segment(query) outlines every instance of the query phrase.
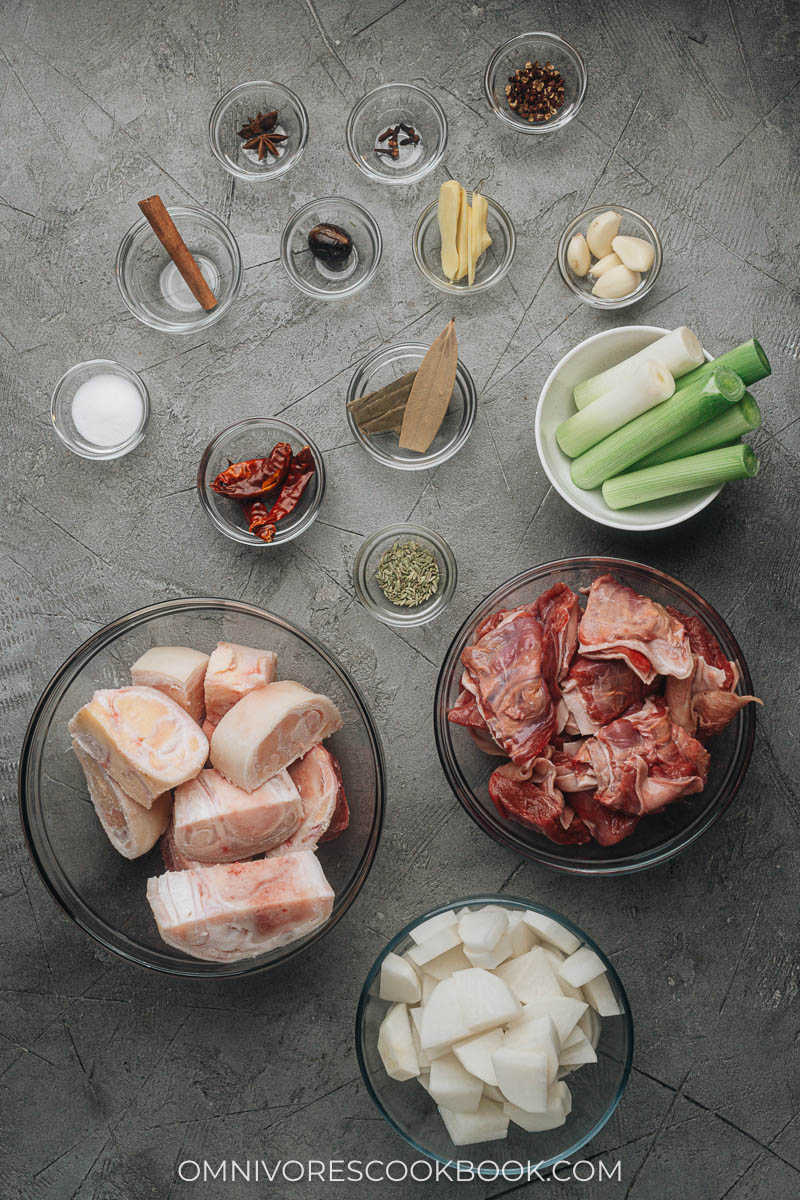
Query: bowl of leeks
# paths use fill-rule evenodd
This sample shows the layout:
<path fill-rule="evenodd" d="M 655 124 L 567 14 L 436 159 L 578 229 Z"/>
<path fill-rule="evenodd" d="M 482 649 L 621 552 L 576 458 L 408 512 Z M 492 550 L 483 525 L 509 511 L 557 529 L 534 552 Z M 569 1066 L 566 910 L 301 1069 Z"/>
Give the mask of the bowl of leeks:
<path fill-rule="evenodd" d="M 646 444 L 649 422 L 656 423 L 655 407 L 623 425 L 629 435 L 641 426 L 645 456 L 623 468 L 617 477 L 604 482 L 603 457 L 623 439 L 622 428 L 580 454 L 567 454 L 562 447 L 564 423 L 580 412 L 584 433 L 588 424 L 582 413 L 616 383 L 608 372 L 652 345 L 678 333 L 659 327 L 641 325 L 610 329 L 586 339 L 561 359 L 546 381 L 540 395 L 535 420 L 536 445 L 540 461 L 553 487 L 576 511 L 598 523 L 617 529 L 646 532 L 678 525 L 704 510 L 719 494 L 726 480 L 756 474 L 759 462 L 741 435 L 759 427 L 762 417 L 753 396 L 734 381 L 727 412 L 716 417 L 712 402 L 709 419 L 693 427 L 676 427 L 675 440 L 654 450 Z M 758 342 L 752 341 L 721 357 L 731 366 L 724 382 L 739 368 L 747 386 L 770 373 L 769 364 Z M 674 400 L 690 391 L 685 382 L 707 372 L 714 358 L 694 340 L 696 366 L 675 378 Z M 660 479 L 673 486 L 691 484 L 691 489 L 651 498 Z M 714 393 L 715 380 L 700 379 L 693 390 Z M 683 447 L 680 459 L 668 459 L 671 447 Z M 568 447 L 575 452 L 585 442 Z M 639 470 L 654 467 L 647 474 Z M 713 447 L 715 457 L 707 457 Z"/>

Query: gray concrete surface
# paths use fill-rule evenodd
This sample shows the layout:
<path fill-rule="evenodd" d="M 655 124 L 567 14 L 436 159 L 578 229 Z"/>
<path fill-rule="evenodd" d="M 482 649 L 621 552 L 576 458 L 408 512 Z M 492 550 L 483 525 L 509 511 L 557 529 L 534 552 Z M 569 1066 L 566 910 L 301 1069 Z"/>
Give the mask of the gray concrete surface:
<path fill-rule="evenodd" d="M 796 8 L 783 1 L 564 3 L 302 0 L 119 0 L 7 0 L 0 10 L 0 356 L 4 451 L 0 861 L 2 1195 L 34 1200 L 128 1200 L 182 1196 L 328 1196 L 334 1184 L 182 1185 L 174 1172 L 183 1158 L 414 1158 L 374 1110 L 359 1079 L 351 1034 L 356 995 L 377 950 L 412 913 L 457 894 L 502 889 L 548 902 L 585 926 L 611 954 L 631 995 L 637 1030 L 635 1069 L 620 1109 L 588 1151 L 594 1161 L 622 1162 L 622 1182 L 562 1186 L 565 1198 L 785 1200 L 800 1193 L 797 972 L 798 797 L 796 628 L 798 593 L 797 229 L 796 184 L 799 108 Z M 372 874 L 352 911 L 312 955 L 240 986 L 172 982 L 130 968 L 93 945 L 50 901 L 25 853 L 15 803 L 16 758 L 29 712 L 50 674 L 79 642 L 110 619 L 156 598 L 198 594 L 240 596 L 307 625 L 339 654 L 372 701 L 388 754 L 391 791 L 383 839 Z M 764 702 L 750 774 L 734 808 L 692 851 L 662 869 L 630 879 L 574 882 L 517 860 L 470 823 L 446 787 L 434 749 L 429 702 L 445 645 L 478 598 L 523 567 L 561 555 L 592 552 L 633 556 L 676 574 L 703 593 L 734 627 Z M 630 321 L 692 326 L 715 352 L 757 333 L 770 353 L 775 374 L 757 390 L 767 421 L 755 440 L 764 465 L 757 482 L 732 488 L 701 518 L 657 537 L 618 535 L 578 517 L 548 486 L 536 460 L 531 421 L 539 388 L 558 357 L 590 333 Z M 432 337 L 456 311 L 461 347 L 482 394 L 473 437 L 456 460 L 429 475 L 382 471 L 351 442 L 342 397 L 354 363 L 386 340 Z M 318 439 L 331 476 L 322 518 L 300 542 L 278 554 L 250 554 L 215 535 L 193 491 L 197 458 L 214 430 L 253 413 L 284 413 Z M 114 252 L 142 197 L 157 191 L 168 201 L 198 203 L 223 216 L 242 245 L 246 280 L 236 309 L 201 337 L 175 340 L 146 331 L 122 307 L 113 278 Z M 409 253 L 413 221 L 446 173 L 477 183 L 508 207 L 520 239 L 509 280 L 486 298 L 453 304 L 423 283 Z M 432 627 L 400 636 L 374 622 L 353 600 L 349 566 L 367 532 L 411 515 L 445 534 L 461 565 L 460 589 L 448 614 Z M 598 200 L 625 201 L 650 216 L 665 241 L 664 270 L 651 296 L 613 319 L 573 301 L 553 265 L 556 237 L 571 214 Z M 543 142 L 505 132 L 482 99 L 482 67 L 498 42 L 529 26 L 556 30 L 578 45 L 589 63 L 589 98 L 569 129 Z M 377 214 L 386 240 L 380 275 L 365 295 L 345 305 L 313 304 L 291 288 L 276 257 L 287 212 L 321 193 L 356 197 Z M 433 86 L 447 110 L 452 136 L 439 176 L 405 190 L 371 186 L 345 158 L 345 116 L 363 90 L 394 77 Z M 220 92 L 253 76 L 282 79 L 299 92 L 310 110 L 311 140 L 304 161 L 276 186 L 235 186 L 206 149 L 206 118 Z M 73 457 L 56 441 L 49 423 L 50 388 L 75 360 L 116 357 L 144 374 L 155 409 L 147 443 L 128 459 L 104 468 Z M 435 1185 L 362 1185 L 345 1194 L 420 1196 Z M 534 1194 L 502 1183 L 469 1185 L 468 1195 Z M 462 1190 L 441 1182 L 434 1193 L 449 1198 Z"/>

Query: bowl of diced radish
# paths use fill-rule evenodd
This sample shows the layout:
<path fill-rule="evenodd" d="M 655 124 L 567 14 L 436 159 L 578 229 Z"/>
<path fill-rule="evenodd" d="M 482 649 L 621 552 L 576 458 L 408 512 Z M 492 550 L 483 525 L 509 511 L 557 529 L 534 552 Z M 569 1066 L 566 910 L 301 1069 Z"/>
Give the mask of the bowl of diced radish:
<path fill-rule="evenodd" d="M 611 962 L 590 938 L 566 918 L 542 906 L 521 899 L 489 895 L 457 901 L 419 916 L 392 939 L 377 958 L 364 983 L 356 1019 L 356 1044 L 361 1073 L 374 1103 L 391 1126 L 418 1152 L 439 1163 L 467 1163 L 480 1178 L 526 1179 L 579 1152 L 612 1116 L 628 1081 L 633 1049 L 633 1022 L 624 988 Z"/>

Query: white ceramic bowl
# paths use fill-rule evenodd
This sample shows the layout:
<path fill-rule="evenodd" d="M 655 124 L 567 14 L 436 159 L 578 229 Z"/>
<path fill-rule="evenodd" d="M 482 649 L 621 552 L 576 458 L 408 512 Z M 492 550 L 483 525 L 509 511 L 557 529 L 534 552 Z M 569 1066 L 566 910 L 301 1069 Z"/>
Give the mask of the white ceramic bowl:
<path fill-rule="evenodd" d="M 605 503 L 600 488 L 588 491 L 578 488 L 572 481 L 570 474 L 571 460 L 560 450 L 555 435 L 557 426 L 576 411 L 572 397 L 572 390 L 576 384 L 624 360 L 671 331 L 660 327 L 640 325 L 606 330 L 583 341 L 560 360 L 547 379 L 539 397 L 535 420 L 535 434 L 538 455 L 545 472 L 556 491 L 577 511 L 596 522 L 617 529 L 646 532 L 666 528 L 683 522 L 706 508 L 721 491 L 721 487 L 708 488 L 654 501 L 617 512 Z M 713 357 L 705 351 L 707 362 Z"/>

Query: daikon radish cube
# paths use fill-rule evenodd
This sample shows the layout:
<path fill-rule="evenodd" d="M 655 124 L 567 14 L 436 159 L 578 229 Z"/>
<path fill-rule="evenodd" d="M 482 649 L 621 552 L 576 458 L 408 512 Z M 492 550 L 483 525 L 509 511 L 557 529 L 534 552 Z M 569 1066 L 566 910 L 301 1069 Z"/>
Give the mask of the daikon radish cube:
<path fill-rule="evenodd" d="M 534 1051 L 545 1055 L 547 1063 L 547 1079 L 549 1084 L 555 1080 L 559 1068 L 560 1042 L 555 1025 L 550 1017 L 545 1016 L 512 1025 L 507 1031 L 504 1038 L 503 1049 Z"/>
<path fill-rule="evenodd" d="M 523 912 L 517 910 L 508 912 L 509 930 L 514 956 L 519 957 L 525 954 L 537 944 L 538 939 L 531 926 L 525 922 Z"/>
<path fill-rule="evenodd" d="M 421 1006 L 426 1005 L 438 981 L 435 977 L 427 973 L 423 973 L 421 983 Z"/>
<path fill-rule="evenodd" d="M 551 1018 L 556 1028 L 562 1048 L 575 1029 L 580 1019 L 588 1009 L 588 1003 L 561 996 L 544 996 L 533 999 L 523 1007 L 522 1012 L 511 1027 L 545 1016 Z"/>
<path fill-rule="evenodd" d="M 495 972 L 498 977 L 507 983 L 515 997 L 524 1004 L 537 997 L 545 995 L 562 996 L 562 992 L 553 966 L 541 946 L 537 946 L 521 957 L 512 959 L 500 965 Z"/>
<path fill-rule="evenodd" d="M 422 966 L 446 952 L 461 945 L 456 926 L 448 928 L 444 928 L 434 933 L 424 941 L 411 948 L 408 952 L 408 958 L 418 966 Z"/>
<path fill-rule="evenodd" d="M 561 975 L 557 973 L 557 981 L 561 989 L 562 994 L 566 997 L 581 1002 L 586 1002 L 582 989 L 574 987 L 565 980 Z"/>
<path fill-rule="evenodd" d="M 589 1040 L 582 1034 L 578 1043 L 567 1049 L 563 1049 L 559 1058 L 560 1067 L 569 1066 L 573 1067 L 597 1061 L 597 1055 Z"/>
<path fill-rule="evenodd" d="M 436 981 L 448 978 L 457 971 L 469 969 L 472 964 L 465 954 L 460 944 L 424 964 L 424 971 Z"/>
<path fill-rule="evenodd" d="M 547 1056 L 542 1052 L 502 1046 L 492 1056 L 500 1089 L 507 1101 L 528 1112 L 544 1112 L 547 1108 L 548 1076 Z"/>
<path fill-rule="evenodd" d="M 413 1042 L 407 1007 L 403 1004 L 398 1004 L 389 1010 L 380 1027 L 378 1037 L 378 1051 L 389 1078 L 402 1081 L 418 1076 L 420 1069 Z"/>
<path fill-rule="evenodd" d="M 586 1037 L 595 1050 L 599 1041 L 601 1030 L 601 1023 L 600 1018 L 594 1008 L 589 1007 L 578 1023 L 577 1032 L 582 1032 Z"/>
<path fill-rule="evenodd" d="M 430 1092 L 429 1085 L 429 1071 L 421 1071 L 419 1076 L 417 1077 L 417 1081 L 426 1091 Z"/>
<path fill-rule="evenodd" d="M 496 976 L 481 968 L 472 968 L 454 974 L 446 983 L 454 985 L 460 998 L 460 1009 L 472 1035 L 507 1023 L 518 1014 L 520 1006 L 505 983 Z"/>
<path fill-rule="evenodd" d="M 575 987 L 581 987 L 605 972 L 605 967 L 601 959 L 589 947 L 583 946 L 564 961 L 557 974 Z"/>
<path fill-rule="evenodd" d="M 419 1023 L 414 1018 L 414 1014 L 422 1011 L 418 1008 L 411 1008 L 409 1011 L 411 1034 L 415 1052 L 420 1069 L 420 1072 L 429 1072 L 432 1060 L 431 1058 L 422 1046 L 419 1031 Z"/>
<path fill-rule="evenodd" d="M 453 1046 L 453 1053 L 465 1069 L 484 1083 L 497 1086 L 497 1079 L 491 1057 L 494 1051 L 500 1048 L 504 1041 L 503 1031 L 497 1027 Z"/>
<path fill-rule="evenodd" d="M 497 1086 L 485 1084 L 483 1091 L 484 1098 L 488 1099 L 500 1104 L 501 1106 L 507 1103 L 503 1094 Z"/>
<path fill-rule="evenodd" d="M 607 1017 L 619 1015 L 620 1009 L 612 988 L 605 971 L 582 985 L 582 990 L 587 1000 L 600 1016 Z"/>
<path fill-rule="evenodd" d="M 379 996 L 383 1000 L 408 1004 L 417 1004 L 421 998 L 421 987 L 419 977 L 412 964 L 394 953 L 388 953 L 381 967 Z"/>
<path fill-rule="evenodd" d="M 567 1085 L 560 1081 L 551 1085 L 547 1093 L 547 1103 L 544 1112 L 529 1112 L 509 1102 L 504 1102 L 503 1111 L 513 1122 L 528 1132 L 538 1132 L 559 1127 L 564 1124 L 571 1109 L 571 1097 Z"/>
<path fill-rule="evenodd" d="M 544 951 L 554 970 L 557 976 L 561 966 L 565 960 L 566 956 L 553 948 L 548 946 L 543 946 Z"/>
<path fill-rule="evenodd" d="M 468 912 L 459 921 L 458 930 L 466 952 L 490 952 L 495 948 L 508 929 L 508 919 L 506 913 L 497 906 L 487 905 L 480 909 Z"/>
<path fill-rule="evenodd" d="M 409 933 L 411 938 L 418 946 L 443 930 L 458 926 L 458 917 L 454 911 L 450 910 L 445 912 L 438 914 L 417 926 Z"/>
<path fill-rule="evenodd" d="M 461 1003 L 461 991 L 453 976 L 438 983 L 429 997 L 423 1009 L 419 1028 L 422 1044 L 431 1057 L 438 1051 L 470 1036 L 473 1031 L 468 1024 Z"/>
<path fill-rule="evenodd" d="M 578 938 L 558 922 L 547 916 L 536 912 L 529 911 L 525 913 L 523 919 L 538 935 L 540 939 L 566 954 L 571 954 L 578 949 L 581 943 Z"/>
<path fill-rule="evenodd" d="M 435 1101 L 439 1104 L 453 1111 L 465 1113 L 473 1113 L 477 1111 L 482 1097 L 482 1081 L 467 1072 L 452 1052 L 431 1062 L 429 1091 Z"/>
<path fill-rule="evenodd" d="M 493 949 L 485 951 L 475 951 L 465 945 L 464 952 L 471 965 L 489 970 L 494 969 L 513 955 L 513 945 L 510 934 L 506 932 L 501 937 Z"/>
<path fill-rule="evenodd" d="M 583 1029 L 578 1024 L 566 1039 L 562 1041 L 562 1052 L 581 1043 L 587 1036 Z M 587 1008 L 588 1013 L 593 1011 Z"/>
<path fill-rule="evenodd" d="M 503 1139 L 507 1136 L 509 1120 L 500 1105 L 490 1100 L 482 1099 L 475 1113 L 459 1113 L 439 1105 L 439 1112 L 454 1145 L 468 1145 L 486 1141 Z"/>

